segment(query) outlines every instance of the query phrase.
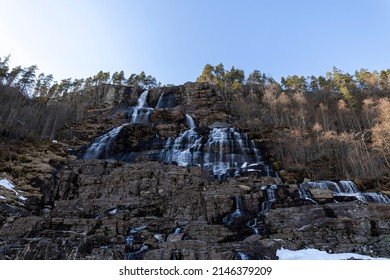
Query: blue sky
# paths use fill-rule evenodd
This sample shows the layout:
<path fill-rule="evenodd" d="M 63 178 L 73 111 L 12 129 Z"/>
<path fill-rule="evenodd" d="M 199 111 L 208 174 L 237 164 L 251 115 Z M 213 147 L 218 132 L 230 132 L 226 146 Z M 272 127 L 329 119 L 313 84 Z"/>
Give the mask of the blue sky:
<path fill-rule="evenodd" d="M 352 73 L 358 69 L 380 70 L 390 68 L 390 1 L 382 0 L 352 1 L 330 0 L 326 1 L 242 0 L 167 0 L 163 1 L 143 0 L 97 0 L 91 1 L 63 0 L 0 0 L 0 56 L 11 54 L 11 66 L 19 65 L 28 66 L 35 64 L 39 67 L 39 72 L 52 73 L 56 80 L 67 78 L 84 78 L 94 75 L 100 70 L 112 72 L 122 70 L 128 75 L 142 71 L 154 76 L 164 84 L 181 84 L 187 81 L 194 81 L 207 63 L 214 65 L 222 62 L 228 70 L 232 65 L 245 71 L 246 75 L 257 69 L 279 80 L 281 76 L 294 75 L 323 75 L 334 66 L 346 72 Z"/>

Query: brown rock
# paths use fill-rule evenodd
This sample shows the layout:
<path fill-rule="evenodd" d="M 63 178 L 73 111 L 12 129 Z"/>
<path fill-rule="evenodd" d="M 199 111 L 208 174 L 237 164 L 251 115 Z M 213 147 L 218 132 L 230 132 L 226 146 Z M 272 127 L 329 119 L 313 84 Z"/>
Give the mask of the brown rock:
<path fill-rule="evenodd" d="M 164 123 L 176 123 L 184 120 L 185 116 L 184 116 L 183 112 L 176 110 L 168 110 L 164 109 L 162 110 L 156 110 L 152 111 L 150 118 L 151 122 Z"/>
<path fill-rule="evenodd" d="M 174 138 L 178 136 L 180 132 L 180 127 L 176 124 L 159 124 L 155 126 L 157 127 L 156 128 L 160 137 L 165 138 L 171 137 Z"/>
<path fill-rule="evenodd" d="M 320 203 L 327 203 L 332 202 L 334 198 L 333 193 L 331 190 L 327 189 L 318 189 L 312 188 L 311 187 L 310 192 L 314 200 Z"/>

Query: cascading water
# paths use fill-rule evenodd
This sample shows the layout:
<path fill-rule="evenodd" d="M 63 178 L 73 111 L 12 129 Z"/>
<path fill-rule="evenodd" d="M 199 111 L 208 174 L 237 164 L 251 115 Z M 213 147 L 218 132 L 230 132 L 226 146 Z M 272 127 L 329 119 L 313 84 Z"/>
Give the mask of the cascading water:
<path fill-rule="evenodd" d="M 298 190 L 299 198 L 303 200 L 307 200 L 313 202 L 314 204 L 318 204 L 313 198 L 311 195 L 306 189 L 299 187 Z"/>
<path fill-rule="evenodd" d="M 365 192 L 367 193 L 362 193 L 367 200 L 367 202 L 373 202 L 385 204 L 390 204 L 390 198 L 386 195 L 383 194 L 379 192 Z"/>
<path fill-rule="evenodd" d="M 164 145 L 164 147 L 160 155 L 160 159 L 165 162 L 168 163 L 176 162 L 180 166 L 185 166 L 196 165 L 198 162 L 198 160 L 201 156 L 201 152 L 200 150 L 202 143 L 201 144 L 202 137 L 200 137 L 196 131 L 196 127 L 195 122 L 191 116 L 186 115 L 187 124 L 190 129 L 185 131 L 179 135 L 176 139 L 170 138 L 167 139 Z"/>
<path fill-rule="evenodd" d="M 353 181 L 346 180 L 342 180 L 337 182 L 328 181 L 312 182 L 306 182 L 301 184 L 299 188 L 307 188 L 305 189 L 315 188 L 328 189 L 332 191 L 335 197 L 354 197 L 358 200 L 365 203 L 372 202 L 390 204 L 390 198 L 380 193 L 364 193 L 359 191 L 356 185 Z"/>
<path fill-rule="evenodd" d="M 332 191 L 334 192 L 332 193 L 341 193 L 341 190 L 339 186 L 336 182 L 330 181 L 319 181 L 317 182 L 305 182 L 300 185 L 300 187 L 305 188 L 307 188 L 328 189 Z"/>
<path fill-rule="evenodd" d="M 335 197 L 340 196 L 353 196 L 357 199 L 364 202 L 367 202 L 363 195 L 361 195 L 360 191 L 359 193 L 355 185 L 352 181 L 339 181 L 339 183 L 331 181 L 321 181 L 317 182 L 305 182 L 300 185 L 300 188 L 308 189 L 312 188 L 327 189 L 332 191 Z"/>
<path fill-rule="evenodd" d="M 162 93 L 160 96 L 156 106 L 156 109 L 166 109 L 173 108 L 175 105 L 175 99 L 173 94 L 170 94 Z"/>
<path fill-rule="evenodd" d="M 242 199 L 240 195 L 236 195 L 235 198 L 236 209 L 235 210 L 232 214 L 233 217 L 238 217 L 242 216 L 243 212 L 243 206 Z"/>
<path fill-rule="evenodd" d="M 88 147 L 83 154 L 82 157 L 85 160 L 89 160 L 101 158 L 110 158 L 110 149 L 113 142 L 122 129 L 126 124 L 120 126 L 110 130 L 106 133 L 96 138 Z M 148 108 L 146 101 L 148 95 L 148 91 L 144 91 L 140 96 L 137 101 L 137 106 L 131 108 L 131 123 L 147 123 L 149 120 L 149 116 L 153 108 Z"/>
<path fill-rule="evenodd" d="M 223 221 L 225 225 L 229 226 L 235 223 L 235 219 L 236 220 L 244 216 L 244 211 L 243 206 L 242 199 L 241 195 L 236 195 L 235 198 L 235 209 L 234 211 L 223 218 Z"/>
<path fill-rule="evenodd" d="M 126 248 L 126 256 L 127 260 L 136 260 L 140 259 L 141 254 L 148 251 L 149 250 L 148 246 L 143 244 L 137 251 L 129 252 Z M 136 228 L 132 228 L 127 236 L 125 236 L 125 242 L 126 246 L 130 247 L 133 245 L 135 238 L 135 234 L 136 234 L 142 230 L 147 228 L 148 227 L 144 225 Z"/>
<path fill-rule="evenodd" d="M 148 96 L 148 92 L 146 89 L 141 95 L 137 101 L 137 106 L 132 108 L 131 119 L 131 123 L 148 123 L 149 121 L 149 116 L 153 108 L 149 107 L 146 101 Z"/>
<path fill-rule="evenodd" d="M 191 129 L 195 129 L 196 127 L 195 120 L 189 115 L 187 114 L 185 115 L 186 117 L 187 126 Z"/>
<path fill-rule="evenodd" d="M 260 153 L 254 142 L 249 140 L 246 134 L 235 128 L 214 128 L 210 131 L 206 141 L 198 134 L 194 119 L 190 116 L 186 114 L 186 121 L 189 129 L 181 133 L 176 139 L 168 138 L 165 142 L 164 147 L 161 153 L 160 160 L 169 163 L 175 162 L 180 166 L 189 166 L 196 165 L 213 174 L 215 177 L 220 178 L 225 175 L 234 176 L 240 175 L 240 172 L 260 172 L 265 176 L 272 176 L 276 177 L 276 173 L 266 164 L 262 161 Z"/>
<path fill-rule="evenodd" d="M 246 224 L 251 230 L 252 228 L 253 233 L 257 235 L 261 234 L 260 233 L 259 228 L 257 226 L 258 222 L 258 218 L 254 218 L 254 219 L 248 221 Z"/>
<path fill-rule="evenodd" d="M 276 195 L 275 191 L 277 190 L 277 186 L 275 185 L 271 185 L 269 186 L 264 186 L 260 189 L 265 193 L 265 198 L 262 203 L 261 206 L 261 213 L 264 213 L 270 211 L 272 206 L 276 201 Z"/>
<path fill-rule="evenodd" d="M 119 133 L 123 127 L 124 125 L 117 127 L 98 137 L 91 143 L 84 153 L 82 157 L 84 160 L 88 160 L 95 159 L 103 157 L 107 157 L 113 141 Z"/>
<path fill-rule="evenodd" d="M 211 171 L 214 175 L 218 177 L 227 173 L 233 169 L 235 174 L 239 167 L 247 161 L 245 159 L 248 151 L 243 149 L 243 140 L 240 136 L 234 129 L 228 128 L 214 128 L 210 133 L 207 143 L 205 145 L 205 151 L 203 168 L 206 170 Z"/>
<path fill-rule="evenodd" d="M 238 128 L 213 128 L 210 132 L 207 142 L 204 145 L 204 155 L 202 167 L 206 170 L 211 172 L 214 176 L 219 177 L 224 175 L 235 176 L 239 176 L 241 171 L 254 171 L 263 173 L 265 171 L 266 175 L 271 175 L 270 168 L 263 162 L 258 149 L 253 141 L 249 141 L 246 133 L 242 133 Z"/>
<path fill-rule="evenodd" d="M 351 181 L 339 181 L 339 185 L 341 190 L 341 193 L 357 193 L 359 192 L 356 185 Z"/>
<path fill-rule="evenodd" d="M 226 215 L 223 219 L 223 223 L 228 227 L 232 226 L 237 227 L 245 227 L 249 228 L 252 234 L 265 236 L 269 236 L 269 231 L 268 227 L 264 223 L 264 217 L 263 213 L 259 213 L 258 217 L 253 218 L 253 213 L 247 212 L 244 209 L 243 201 L 241 195 L 236 195 L 234 199 L 234 211 Z M 273 202 L 276 198 L 273 194 Z"/>
<path fill-rule="evenodd" d="M 226 177 L 240 176 L 243 172 L 254 172 L 259 173 L 263 176 L 270 176 L 277 177 L 277 174 L 262 160 L 260 151 L 253 140 L 249 140 L 247 134 L 242 132 L 236 128 L 214 128 L 209 131 L 208 135 L 203 136 L 199 134 L 194 118 L 186 113 L 185 118 L 188 129 L 182 132 L 178 137 L 174 138 L 161 139 L 158 135 L 150 141 L 148 148 L 153 153 L 148 153 L 138 147 L 137 151 L 127 151 L 123 153 L 112 154 L 111 146 L 124 125 L 113 129 L 101 136 L 96 138 L 87 148 L 81 157 L 86 160 L 101 158 L 105 158 L 120 159 L 126 161 L 133 162 L 139 153 L 144 153 L 143 158 L 148 158 L 151 160 L 160 160 L 169 164 L 175 163 L 181 166 L 199 166 L 221 180 Z M 136 124 L 141 123 L 149 123 L 149 119 L 150 113 L 155 109 L 148 107 L 147 103 L 148 95 L 148 91 L 143 91 L 137 101 L 137 105 L 129 110 L 130 123 Z M 156 108 L 166 108 L 174 105 L 174 94 L 161 94 Z"/>

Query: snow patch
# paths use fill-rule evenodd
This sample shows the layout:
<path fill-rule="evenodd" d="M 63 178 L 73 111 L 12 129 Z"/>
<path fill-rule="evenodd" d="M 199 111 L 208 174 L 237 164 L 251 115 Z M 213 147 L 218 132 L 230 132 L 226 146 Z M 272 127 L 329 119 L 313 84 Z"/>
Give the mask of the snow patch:
<path fill-rule="evenodd" d="M 365 255 L 358 254 L 352 253 L 340 253 L 330 254 L 324 251 L 321 251 L 317 249 L 305 249 L 294 251 L 282 248 L 278 250 L 276 254 L 280 260 L 344 260 L 354 258 L 354 259 L 375 260 L 384 260 L 387 258 L 375 258 Z"/>
<path fill-rule="evenodd" d="M 19 199 L 25 201 L 23 200 L 27 200 L 27 198 L 21 195 L 15 188 L 15 186 L 10 180 L 6 179 L 0 179 L 0 186 L 5 188 L 9 190 L 14 192 Z M 5 199 L 5 197 L 0 197 L 3 199 Z"/>
<path fill-rule="evenodd" d="M 109 215 L 115 215 L 118 211 L 118 209 L 116 208 L 108 212 Z"/>

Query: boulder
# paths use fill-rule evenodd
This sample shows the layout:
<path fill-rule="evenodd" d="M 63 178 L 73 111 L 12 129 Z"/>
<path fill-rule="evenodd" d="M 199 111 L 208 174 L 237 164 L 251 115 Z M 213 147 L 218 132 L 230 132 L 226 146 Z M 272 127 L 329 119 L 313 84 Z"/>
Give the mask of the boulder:
<path fill-rule="evenodd" d="M 332 191 L 328 189 L 319 189 L 311 188 L 309 191 L 311 194 L 314 200 L 320 203 L 329 203 L 333 201 L 334 200 L 334 196 Z"/>

